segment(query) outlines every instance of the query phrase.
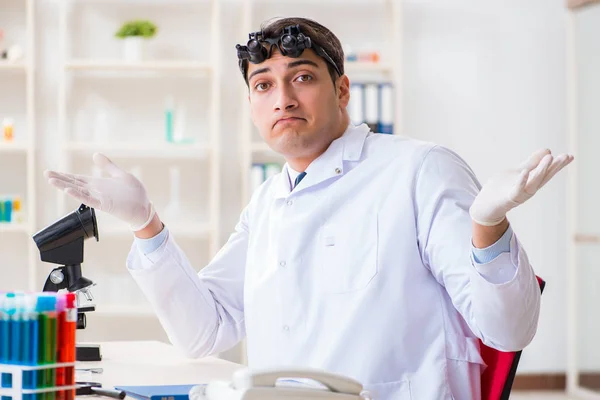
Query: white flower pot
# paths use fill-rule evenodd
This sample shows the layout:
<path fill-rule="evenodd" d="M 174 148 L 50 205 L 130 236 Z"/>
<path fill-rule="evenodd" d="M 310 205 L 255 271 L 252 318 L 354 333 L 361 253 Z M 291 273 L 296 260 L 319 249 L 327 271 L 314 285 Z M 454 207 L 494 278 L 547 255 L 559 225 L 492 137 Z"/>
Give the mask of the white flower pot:
<path fill-rule="evenodd" d="M 144 58 L 144 47 L 145 45 L 143 37 L 135 36 L 130 37 L 123 38 L 123 55 L 126 62 L 141 62 Z"/>

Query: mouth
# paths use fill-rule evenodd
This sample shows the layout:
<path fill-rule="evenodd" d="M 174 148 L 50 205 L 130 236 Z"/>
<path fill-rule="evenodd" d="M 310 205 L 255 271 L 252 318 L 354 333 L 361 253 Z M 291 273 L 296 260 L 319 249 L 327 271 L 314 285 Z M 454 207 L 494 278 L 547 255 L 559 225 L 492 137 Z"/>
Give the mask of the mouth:
<path fill-rule="evenodd" d="M 274 125 L 274 127 L 278 125 L 284 125 L 297 123 L 302 121 L 306 121 L 302 118 L 293 117 L 289 117 L 287 118 L 283 118 L 278 120 Z"/>

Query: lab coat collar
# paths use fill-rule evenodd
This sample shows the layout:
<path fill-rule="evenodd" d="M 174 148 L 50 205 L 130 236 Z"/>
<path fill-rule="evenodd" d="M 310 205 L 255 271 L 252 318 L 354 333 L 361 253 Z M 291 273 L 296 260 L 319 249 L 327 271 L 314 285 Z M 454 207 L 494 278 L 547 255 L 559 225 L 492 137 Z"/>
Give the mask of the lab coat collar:
<path fill-rule="evenodd" d="M 318 184 L 324 181 L 344 174 L 344 161 L 356 161 L 360 160 L 366 137 L 368 136 L 369 128 L 365 123 L 357 126 L 350 124 L 344 133 L 341 137 L 333 141 L 325 152 L 311 163 L 306 170 L 307 175 L 293 190 L 294 192 L 299 191 Z M 289 166 L 286 162 L 281 174 L 275 196 L 277 198 L 286 198 L 292 191 L 290 189 Z"/>

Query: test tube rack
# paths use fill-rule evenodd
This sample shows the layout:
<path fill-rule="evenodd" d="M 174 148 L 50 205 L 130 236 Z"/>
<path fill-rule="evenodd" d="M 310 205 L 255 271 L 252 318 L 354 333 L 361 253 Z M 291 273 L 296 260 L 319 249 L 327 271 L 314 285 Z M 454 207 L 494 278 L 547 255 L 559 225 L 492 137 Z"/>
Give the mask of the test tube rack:
<path fill-rule="evenodd" d="M 54 392 L 73 390 L 77 388 L 77 385 L 70 385 L 29 389 L 23 388 L 23 376 L 25 371 L 41 371 L 49 369 L 70 368 L 75 368 L 75 362 L 69 363 L 59 363 L 35 365 L 0 364 L 0 374 L 8 374 L 12 376 L 12 387 L 10 388 L 0 387 L 0 396 L 3 398 L 9 397 L 13 400 L 23 400 L 25 395 L 31 395 Z M 34 396 L 28 396 L 31 400 Z"/>

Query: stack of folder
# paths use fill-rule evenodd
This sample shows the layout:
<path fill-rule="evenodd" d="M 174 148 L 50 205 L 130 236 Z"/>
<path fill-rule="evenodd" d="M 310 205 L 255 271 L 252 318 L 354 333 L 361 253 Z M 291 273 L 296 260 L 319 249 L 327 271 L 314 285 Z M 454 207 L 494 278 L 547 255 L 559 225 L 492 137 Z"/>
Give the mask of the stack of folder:
<path fill-rule="evenodd" d="M 350 102 L 348 106 L 348 110 L 351 121 L 354 125 L 367 124 L 373 132 L 388 134 L 393 134 L 394 116 L 394 104 L 393 85 L 390 83 L 374 83 L 370 82 L 364 83 L 351 83 L 350 94 Z"/>

